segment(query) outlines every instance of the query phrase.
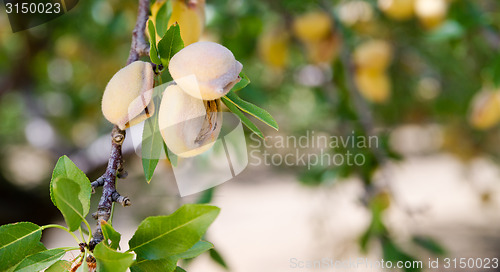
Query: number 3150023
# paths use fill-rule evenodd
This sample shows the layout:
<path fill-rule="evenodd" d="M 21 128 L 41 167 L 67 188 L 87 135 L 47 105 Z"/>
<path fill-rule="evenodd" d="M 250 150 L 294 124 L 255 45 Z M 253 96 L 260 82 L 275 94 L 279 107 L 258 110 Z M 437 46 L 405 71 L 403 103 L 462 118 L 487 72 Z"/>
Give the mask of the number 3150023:
<path fill-rule="evenodd" d="M 61 13 L 62 11 L 61 3 L 10 3 L 6 3 L 6 12 L 9 14 L 13 13 L 20 14 L 44 14 Z"/>

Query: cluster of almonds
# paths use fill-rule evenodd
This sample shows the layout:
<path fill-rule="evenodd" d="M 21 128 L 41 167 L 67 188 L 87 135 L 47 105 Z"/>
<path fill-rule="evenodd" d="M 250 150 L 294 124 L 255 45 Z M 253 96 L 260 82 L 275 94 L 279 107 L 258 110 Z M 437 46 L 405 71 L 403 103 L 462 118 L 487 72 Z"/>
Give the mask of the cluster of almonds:
<path fill-rule="evenodd" d="M 220 98 L 228 93 L 235 84 L 240 81 L 239 73 L 242 69 L 242 64 L 236 60 L 232 52 L 223 46 L 212 42 L 197 42 L 186 47 L 173 56 L 168 67 L 170 73 L 175 82 L 165 89 L 159 108 L 159 125 L 162 136 L 169 149 L 175 154 L 181 157 L 191 157 L 202 153 L 207 150 L 215 143 L 221 128 L 222 118 Z M 123 68 L 114 75 L 106 87 L 102 102 L 102 111 L 106 119 L 123 130 L 141 122 L 153 115 L 155 106 L 152 99 L 154 83 L 154 72 L 151 64 L 143 61 L 136 61 Z"/>

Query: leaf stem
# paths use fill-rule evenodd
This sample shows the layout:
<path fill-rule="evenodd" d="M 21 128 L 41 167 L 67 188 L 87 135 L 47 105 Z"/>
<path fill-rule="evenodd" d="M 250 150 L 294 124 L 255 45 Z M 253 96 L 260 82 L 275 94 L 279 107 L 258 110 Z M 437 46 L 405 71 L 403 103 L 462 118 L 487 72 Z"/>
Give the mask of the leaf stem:
<path fill-rule="evenodd" d="M 79 231 L 82 241 L 85 241 L 84 235 L 82 229 L 82 228 L 80 225 Z M 90 232 L 89 233 L 90 235 Z"/>
<path fill-rule="evenodd" d="M 108 221 L 112 226 L 112 224 L 113 218 L 115 206 L 115 202 L 113 202 L 111 208 L 110 217 Z"/>
<path fill-rule="evenodd" d="M 78 237 L 72 232 L 67 228 L 63 226 L 55 224 L 51 224 L 43 226 L 40 228 L 43 230 L 50 228 L 57 228 L 65 231 L 69 233 L 75 240 L 78 244 L 82 242 L 83 241 L 80 241 Z"/>
<path fill-rule="evenodd" d="M 80 248 L 78 247 L 59 247 L 59 249 L 61 249 L 65 251 L 67 251 L 80 250 Z"/>
<path fill-rule="evenodd" d="M 88 230 L 89 235 L 88 239 L 89 237 L 89 243 L 92 238 L 92 231 L 90 225 L 86 219 L 83 220 L 83 221 L 85 224 Z"/>

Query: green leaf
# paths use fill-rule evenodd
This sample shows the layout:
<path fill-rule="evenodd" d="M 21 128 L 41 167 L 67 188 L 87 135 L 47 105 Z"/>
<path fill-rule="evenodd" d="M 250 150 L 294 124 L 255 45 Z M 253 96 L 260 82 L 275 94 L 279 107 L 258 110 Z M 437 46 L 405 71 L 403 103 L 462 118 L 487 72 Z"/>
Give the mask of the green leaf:
<path fill-rule="evenodd" d="M 243 124 L 247 127 L 253 132 L 261 138 L 264 139 L 264 135 L 263 134 L 257 126 L 239 110 L 230 100 L 225 97 L 222 97 L 222 99 L 223 103 L 227 106 L 229 110 L 239 117 Z"/>
<path fill-rule="evenodd" d="M 177 266 L 175 270 L 175 272 L 186 272 L 184 269 L 178 266 Z"/>
<path fill-rule="evenodd" d="M 106 241 L 109 240 L 112 242 L 108 245 L 113 249 L 115 249 L 115 250 L 119 248 L 119 243 L 121 239 L 121 234 L 116 231 L 109 223 L 103 220 L 101 220 L 101 227 L 103 235 Z"/>
<path fill-rule="evenodd" d="M 151 180 L 162 153 L 165 153 L 164 148 L 164 142 L 160 131 L 158 119 L 159 117 L 158 110 L 156 110 L 152 117 L 149 118 L 145 121 L 144 126 L 142 138 L 142 163 L 145 175 L 146 181 L 149 183 Z M 155 105 L 160 105 L 161 98 L 161 94 L 165 87 L 155 87 L 153 93 L 153 101 Z"/>
<path fill-rule="evenodd" d="M 58 177 L 63 177 L 74 180 L 79 184 L 81 184 L 82 190 L 82 194 L 77 196 L 81 199 L 80 200 L 87 208 L 87 214 L 90 206 L 90 195 L 91 189 L 90 182 L 86 175 L 66 156 L 61 156 L 57 162 L 53 172 L 51 181 L 50 192 L 51 199 L 55 206 L 57 206 L 53 195 L 52 181 Z M 87 190 L 89 194 L 87 199 Z"/>
<path fill-rule="evenodd" d="M 154 174 L 154 172 L 159 161 L 159 159 L 154 159 L 142 158 L 142 163 L 146 181 L 148 182 L 146 183 L 150 183 Z M 150 143 L 147 145 L 152 146 L 154 145 L 154 143 Z M 145 130 L 146 128 L 147 124 L 146 126 L 145 124 Z"/>
<path fill-rule="evenodd" d="M 56 248 L 57 249 L 52 249 L 44 251 L 31 255 L 27 257 L 16 267 L 15 271 L 23 272 L 27 272 L 40 271 L 50 266 L 55 263 L 62 258 L 66 251 L 62 249 Z"/>
<path fill-rule="evenodd" d="M 110 248 L 103 243 L 99 243 L 94 250 L 94 256 L 97 261 L 97 272 L 126 272 L 128 268 L 132 265 L 134 257 L 133 253 L 125 253 L 116 251 Z"/>
<path fill-rule="evenodd" d="M 418 236 L 414 236 L 413 238 L 413 242 L 434 254 L 441 255 L 445 255 L 446 251 L 438 242 L 433 239 L 429 237 Z"/>
<path fill-rule="evenodd" d="M 51 186 L 56 206 L 62 213 L 70 231 L 76 231 L 84 220 L 89 210 L 91 190 L 90 183 L 78 183 L 77 181 L 63 177 L 57 177 L 51 182 Z"/>
<path fill-rule="evenodd" d="M 177 157 L 174 153 L 170 151 L 165 143 L 163 143 L 164 147 L 164 150 L 166 150 L 166 155 L 172 166 L 176 167 L 177 165 L 177 161 L 178 161 Z"/>
<path fill-rule="evenodd" d="M 154 23 L 151 21 L 153 20 L 148 20 L 148 28 L 150 47 L 150 58 L 152 62 L 158 65 L 162 64 L 158 56 L 156 41 L 156 33 Z"/>
<path fill-rule="evenodd" d="M 47 249 L 40 243 L 42 228 L 35 224 L 27 222 L 21 222 L 17 223 L 0 226 L 0 271 L 12 271 L 18 263 L 19 263 L 27 256 L 37 253 Z"/>
<path fill-rule="evenodd" d="M 214 247 L 211 243 L 204 241 L 200 241 L 191 248 L 179 254 L 169 257 L 161 259 L 155 260 L 148 260 L 138 257 L 136 262 L 132 266 L 130 269 L 132 272 L 137 271 L 174 271 L 175 268 L 179 259 L 191 259 L 196 257 L 209 250 Z"/>
<path fill-rule="evenodd" d="M 166 1 L 166 4 L 162 5 L 159 10 L 156 17 L 156 23 L 157 29 L 156 29 L 159 36 L 162 37 L 164 36 L 166 31 L 167 31 L 168 23 L 172 13 L 172 5 L 171 1 Z"/>
<path fill-rule="evenodd" d="M 204 241 L 198 241 L 193 247 L 186 251 L 182 253 L 176 255 L 174 256 L 178 259 L 189 259 L 194 258 L 211 249 L 214 247 L 212 243 Z"/>
<path fill-rule="evenodd" d="M 407 262 L 415 263 L 415 259 L 414 258 L 403 251 L 398 247 L 394 244 L 392 240 L 386 238 L 382 238 L 382 240 L 383 258 L 388 261 L 392 261 L 394 263 L 400 261 L 404 263 Z M 423 269 L 416 267 L 412 267 L 408 268 L 405 268 L 404 271 L 411 272 L 415 272 L 420 271 Z"/>
<path fill-rule="evenodd" d="M 65 272 L 69 271 L 71 267 L 71 263 L 69 261 L 65 260 L 60 260 L 50 266 L 49 268 L 44 271 L 46 272 Z"/>
<path fill-rule="evenodd" d="M 207 204 L 211 202 L 213 198 L 214 190 L 215 187 L 212 187 L 202 192 L 201 196 L 199 198 L 196 202 L 196 203 L 201 204 Z"/>
<path fill-rule="evenodd" d="M 149 260 L 138 257 L 138 258 L 133 264 L 130 268 L 131 272 L 139 272 L 162 271 L 169 272 L 174 271 L 174 270 L 177 264 L 178 259 L 172 257 L 155 260 Z"/>
<path fill-rule="evenodd" d="M 218 264 L 224 268 L 228 270 L 229 268 L 227 264 L 224 260 L 223 258 L 218 251 L 212 248 L 212 249 L 209 250 L 210 258 L 216 262 Z"/>
<path fill-rule="evenodd" d="M 384 224 L 382 217 L 383 211 L 379 210 L 378 207 L 371 206 L 372 218 L 369 226 L 365 233 L 360 237 L 360 246 L 363 253 L 365 253 L 368 251 L 368 247 L 369 243 L 373 238 L 382 236 L 383 235 L 388 232 Z"/>
<path fill-rule="evenodd" d="M 268 112 L 261 108 L 255 105 L 241 99 L 237 94 L 232 91 L 230 91 L 225 97 L 242 111 L 252 115 L 269 126 L 277 130 L 279 129 L 278 125 L 272 116 Z"/>
<path fill-rule="evenodd" d="M 243 71 L 238 75 L 242 78 L 241 79 L 237 84 L 235 84 L 231 90 L 231 91 L 235 92 L 240 90 L 246 87 L 251 82 L 250 80 Z"/>
<path fill-rule="evenodd" d="M 200 204 L 188 204 L 183 206 L 169 216 L 164 216 L 150 217 L 144 220 L 139 226 L 131 240 L 129 241 L 130 251 L 134 251 L 139 257 L 147 259 L 159 259 L 164 258 L 185 252 L 192 247 L 199 241 L 210 225 L 216 218 L 220 211 L 218 207 Z"/>
<path fill-rule="evenodd" d="M 184 43 L 180 35 L 180 28 L 178 24 L 175 24 L 170 27 L 163 38 L 159 41 L 158 46 L 158 52 L 160 56 L 161 61 L 164 67 L 168 67 L 169 62 L 172 57 L 179 51 L 184 48 Z"/>
<path fill-rule="evenodd" d="M 436 29 L 431 32 L 428 36 L 429 39 L 433 41 L 442 41 L 452 39 L 458 39 L 462 38 L 465 32 L 464 29 L 461 24 L 456 21 L 450 20 L 448 20 Z"/>

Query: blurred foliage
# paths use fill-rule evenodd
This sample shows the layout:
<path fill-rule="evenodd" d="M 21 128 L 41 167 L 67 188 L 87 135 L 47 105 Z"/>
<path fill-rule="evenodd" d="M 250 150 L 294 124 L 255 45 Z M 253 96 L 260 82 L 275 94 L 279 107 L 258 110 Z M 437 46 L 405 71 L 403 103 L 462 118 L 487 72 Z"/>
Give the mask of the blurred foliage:
<path fill-rule="evenodd" d="M 252 83 L 238 93 L 242 98 L 267 109 L 278 121 L 281 135 L 302 135 L 307 131 L 337 135 L 367 135 L 362 113 L 356 105 L 349 79 L 354 79 L 361 69 L 352 56 L 360 45 L 373 39 L 382 40 L 390 44 L 390 63 L 379 73 L 387 76 L 390 92 L 385 100 L 372 101 L 364 96 L 360 96 L 379 135 L 379 151 L 353 147 L 337 148 L 331 152 L 364 154 L 367 162 L 362 166 L 317 167 L 310 170 L 301 168 L 301 182 L 311 185 L 329 184 L 332 179 L 356 175 L 370 188 L 374 174 L 381 163 L 378 152 L 390 159 L 402 159 L 390 144 L 391 131 L 405 124 L 438 124 L 443 142 L 436 151 L 450 152 L 465 161 L 478 156 L 488 156 L 498 161 L 500 152 L 497 140 L 500 133 L 498 111 L 487 107 L 498 107 L 498 103 L 485 103 L 498 98 L 500 83 L 500 1 L 444 0 L 445 13 L 434 18 L 424 16 L 422 10 L 400 12 L 384 7 L 383 0 L 338 0 L 334 1 L 298 0 L 254 1 L 208 0 L 206 4 L 206 27 L 201 39 L 216 41 L 228 47 L 242 64 Z M 0 131 L 1 168 L 6 180 L 16 183 L 18 178 L 9 167 L 9 147 L 33 145 L 38 149 L 47 149 L 53 161 L 60 155 L 84 149 L 100 135 L 109 133 L 111 126 L 100 114 L 100 100 L 104 87 L 113 74 L 124 65 L 128 55 L 137 6 L 135 0 L 83 1 L 66 15 L 39 27 L 13 34 L 4 13 L 0 13 Z M 372 224 L 361 240 L 365 243 L 373 236 L 380 241 L 385 255 L 412 259 L 390 240 L 390 234 L 383 222 L 381 214 L 385 208 L 378 204 L 377 195 L 365 201 L 372 213 Z M 444 252 L 435 241 L 418 238 L 414 242 L 437 253 Z M 43 133 L 53 131 L 53 139 L 47 143 L 29 140 L 32 133 Z M 483 102 L 472 102 L 481 90 L 494 93 Z M 475 125 L 474 119 L 476 115 L 493 120 L 488 126 Z M 297 24 L 305 20 L 306 36 Z M 49 175 L 50 168 L 40 177 L 40 182 Z M 201 202 L 211 199 L 210 191 Z M 272 131 L 262 126 L 264 135 Z"/>

